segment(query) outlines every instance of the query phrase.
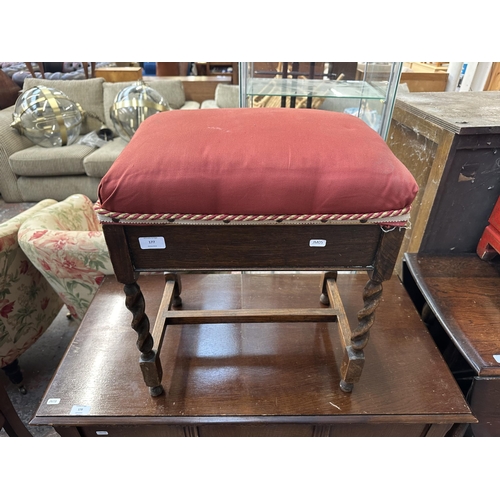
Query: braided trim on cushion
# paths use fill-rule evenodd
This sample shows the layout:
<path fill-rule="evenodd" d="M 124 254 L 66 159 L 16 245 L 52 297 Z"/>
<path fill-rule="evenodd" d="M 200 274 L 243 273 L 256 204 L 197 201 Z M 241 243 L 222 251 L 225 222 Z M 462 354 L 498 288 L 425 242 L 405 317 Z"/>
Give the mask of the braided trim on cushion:
<path fill-rule="evenodd" d="M 394 220 L 395 225 L 406 220 L 410 211 L 410 206 L 400 209 L 380 212 L 357 214 L 313 214 L 291 215 L 240 215 L 218 214 L 181 214 L 177 213 L 157 214 L 148 214 L 113 212 L 102 208 L 99 201 L 94 204 L 94 209 L 101 221 L 105 220 L 107 221 L 128 223 L 141 222 L 145 223 L 164 222 L 222 222 L 226 223 L 233 222 L 292 222 L 297 223 L 320 222 L 383 222 L 379 220 L 384 218 L 383 225 L 392 224 L 385 219 L 401 217 L 400 221 Z"/>

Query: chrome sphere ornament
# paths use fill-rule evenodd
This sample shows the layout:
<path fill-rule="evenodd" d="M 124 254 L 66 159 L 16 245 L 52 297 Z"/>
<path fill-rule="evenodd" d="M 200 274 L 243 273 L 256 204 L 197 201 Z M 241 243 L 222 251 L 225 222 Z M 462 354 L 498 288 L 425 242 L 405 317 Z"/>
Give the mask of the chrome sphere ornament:
<path fill-rule="evenodd" d="M 69 98 L 59 90 L 39 85 L 24 92 L 19 96 L 15 104 L 12 126 L 21 134 L 25 136 L 35 144 L 44 147 L 59 147 L 72 144 L 78 139 L 85 114 L 80 105 Z"/>
<path fill-rule="evenodd" d="M 110 109 L 110 117 L 116 131 L 122 139 L 128 142 L 143 121 L 147 118 L 157 113 L 170 110 L 168 103 L 157 91 L 141 81 L 130 85 L 118 92 Z"/>

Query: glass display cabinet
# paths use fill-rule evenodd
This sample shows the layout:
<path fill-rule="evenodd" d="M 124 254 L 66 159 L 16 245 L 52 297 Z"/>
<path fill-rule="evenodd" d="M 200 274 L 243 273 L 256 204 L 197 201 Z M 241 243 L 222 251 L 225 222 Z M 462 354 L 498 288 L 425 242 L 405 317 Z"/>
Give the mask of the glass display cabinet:
<path fill-rule="evenodd" d="M 386 139 L 389 127 L 402 67 L 402 62 L 245 62 L 241 62 L 239 67 L 240 83 L 240 107 L 298 107 L 321 109 L 348 113 L 359 117 Z"/>

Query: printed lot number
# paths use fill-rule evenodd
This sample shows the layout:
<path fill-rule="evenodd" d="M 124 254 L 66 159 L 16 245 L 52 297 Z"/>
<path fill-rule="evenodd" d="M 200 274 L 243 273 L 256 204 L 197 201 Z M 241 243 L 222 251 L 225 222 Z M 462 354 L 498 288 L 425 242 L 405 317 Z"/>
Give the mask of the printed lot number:
<path fill-rule="evenodd" d="M 311 239 L 309 243 L 309 246 L 312 247 L 325 247 L 326 245 L 326 240 L 322 239 Z"/>
<path fill-rule="evenodd" d="M 142 249 L 165 249 L 166 245 L 164 237 L 158 236 L 160 237 L 139 237 L 139 242 L 141 250 Z"/>

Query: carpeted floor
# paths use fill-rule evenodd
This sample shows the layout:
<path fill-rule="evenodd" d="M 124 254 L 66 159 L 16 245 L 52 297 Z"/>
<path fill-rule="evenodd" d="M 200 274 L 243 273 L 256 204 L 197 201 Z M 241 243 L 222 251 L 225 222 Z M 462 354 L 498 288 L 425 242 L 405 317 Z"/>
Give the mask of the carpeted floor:
<path fill-rule="evenodd" d="M 26 203 L 7 203 L 2 199 L 0 194 L 0 223 L 4 222 L 13 217 L 19 214 L 25 210 L 33 206 L 37 203 L 24 202 Z"/>
<path fill-rule="evenodd" d="M 24 383 L 28 393 L 23 395 L 9 381 L 4 372 L 0 370 L 0 382 L 6 389 L 9 396 L 21 419 L 31 433 L 36 437 L 55 437 L 59 435 L 50 427 L 28 425 L 34 415 L 46 389 L 67 347 L 71 341 L 77 329 L 77 324 L 66 317 L 67 310 L 64 306 L 61 311 L 50 327 L 35 344 L 30 347 L 24 354 L 20 356 L 19 361 L 24 377 Z M 34 203 L 6 203 L 0 198 L 0 224 L 36 204 Z M 8 437 L 6 431 L 0 430 L 0 437 Z"/>

